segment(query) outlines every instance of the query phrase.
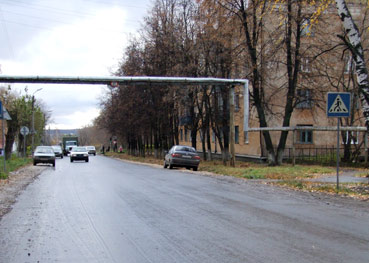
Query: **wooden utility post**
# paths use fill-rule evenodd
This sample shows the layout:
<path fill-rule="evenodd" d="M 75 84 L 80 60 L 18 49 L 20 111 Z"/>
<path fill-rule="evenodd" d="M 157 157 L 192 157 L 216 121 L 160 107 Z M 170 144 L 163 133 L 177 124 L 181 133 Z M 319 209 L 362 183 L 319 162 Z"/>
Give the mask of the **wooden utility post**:
<path fill-rule="evenodd" d="M 235 167 L 235 134 L 234 115 L 234 111 L 235 107 L 234 102 L 234 91 L 235 89 L 233 85 L 232 85 L 229 90 L 229 95 L 230 103 L 229 101 L 230 109 L 230 147 L 231 159 L 230 163 L 232 167 Z"/>

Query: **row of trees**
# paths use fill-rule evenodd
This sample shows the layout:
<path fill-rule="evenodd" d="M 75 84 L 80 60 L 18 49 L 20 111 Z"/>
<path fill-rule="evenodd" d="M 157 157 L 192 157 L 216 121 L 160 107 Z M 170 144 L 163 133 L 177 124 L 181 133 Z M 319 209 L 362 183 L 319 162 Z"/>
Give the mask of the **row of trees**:
<path fill-rule="evenodd" d="M 297 89 L 313 88 L 317 105 L 322 101 L 322 93 L 333 88 L 340 90 L 345 88 L 346 79 L 335 81 L 340 68 L 345 68 L 347 53 L 352 54 L 353 48 L 347 49 L 349 41 L 345 31 L 337 23 L 337 14 L 333 15 L 334 8 L 333 1 L 253 0 L 246 1 L 242 0 L 157 0 L 146 18 L 139 37 L 132 39 L 116 73 L 117 76 L 177 76 L 235 78 L 248 78 L 253 86 L 250 90 L 251 112 L 255 111 L 260 127 L 267 127 L 271 125 L 289 126 L 294 109 L 307 98 L 297 96 Z M 147 147 L 153 147 L 156 153 L 179 141 L 179 125 L 184 126 L 191 131 L 192 145 L 196 148 L 196 135 L 200 130 L 203 152 L 211 152 L 210 136 L 214 133 L 226 160 L 228 156 L 229 133 L 228 92 L 226 88 L 201 86 L 188 88 L 152 85 L 135 87 L 129 86 L 116 88 L 110 87 L 106 97 L 101 103 L 102 112 L 97 122 L 103 128 L 125 140 L 129 149 L 135 153 L 139 152 L 144 153 Z M 267 130 L 262 134 L 270 164 L 281 164 L 287 139 L 288 132 L 282 132 L 277 140 Z M 365 2 L 355 1 L 363 10 L 367 7 Z M 365 28 L 366 19 L 359 21 L 361 28 Z M 358 56 L 351 56 L 354 63 Z M 322 16 L 324 10 L 330 15 Z M 307 68 L 317 68 L 313 72 Z"/>
<path fill-rule="evenodd" d="M 5 136 L 5 150 L 6 158 L 10 159 L 14 143 L 17 142 L 17 149 L 18 153 L 24 153 L 24 136 L 21 135 L 19 127 L 26 126 L 31 130 L 32 124 L 32 111 L 34 115 L 34 127 L 35 131 L 34 136 L 34 141 L 35 145 L 39 145 L 43 137 L 45 127 L 50 118 L 50 114 L 45 108 L 41 101 L 35 100 L 34 97 L 27 93 L 27 87 L 25 90 L 25 95 L 21 95 L 20 93 L 13 91 L 10 86 L 8 87 L 0 87 L 0 98 L 4 106 L 12 119 L 6 121 L 7 128 Z M 26 140 L 26 147 L 31 145 L 31 139 Z"/>

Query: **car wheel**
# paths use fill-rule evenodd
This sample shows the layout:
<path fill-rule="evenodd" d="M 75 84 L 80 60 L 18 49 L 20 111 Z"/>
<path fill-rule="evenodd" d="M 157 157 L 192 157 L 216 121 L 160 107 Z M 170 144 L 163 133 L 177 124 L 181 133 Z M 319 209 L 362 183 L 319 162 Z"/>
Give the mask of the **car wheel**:
<path fill-rule="evenodd" d="M 169 166 L 167 165 L 165 159 L 164 161 L 164 166 L 162 167 L 167 168 Z"/>
<path fill-rule="evenodd" d="M 173 169 L 174 165 L 173 167 L 173 164 L 169 163 L 169 169 Z"/>
<path fill-rule="evenodd" d="M 63 155 L 61 155 L 61 159 L 63 159 Z"/>
<path fill-rule="evenodd" d="M 37 164 L 37 162 L 33 162 L 33 165 L 36 166 Z"/>
<path fill-rule="evenodd" d="M 85 162 L 89 162 L 89 159 L 86 159 Z"/>
<path fill-rule="evenodd" d="M 193 171 L 197 171 L 198 169 L 198 167 L 193 167 Z"/>
<path fill-rule="evenodd" d="M 52 164 L 53 167 L 55 167 L 55 160 Z"/>
<path fill-rule="evenodd" d="M 73 162 L 73 159 L 71 157 L 70 162 Z"/>

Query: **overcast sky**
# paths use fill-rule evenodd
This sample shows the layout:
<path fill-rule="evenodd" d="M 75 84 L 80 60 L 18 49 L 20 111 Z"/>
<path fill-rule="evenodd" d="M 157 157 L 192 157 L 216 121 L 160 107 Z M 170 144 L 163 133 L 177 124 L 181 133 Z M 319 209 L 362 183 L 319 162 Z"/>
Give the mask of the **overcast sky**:
<path fill-rule="evenodd" d="M 131 35 L 137 34 L 144 17 L 152 5 L 152 0 L 10 0 L 0 0 L 0 54 L 1 74 L 10 75 L 73 76 L 109 76 L 116 66 Z M 11 86 L 15 89 L 21 90 L 23 95 L 26 85 L 31 96 L 35 92 L 35 98 L 43 101 L 53 117 L 49 127 L 60 129 L 80 128 L 89 124 L 99 113 L 99 99 L 103 93 L 104 86 L 73 85 L 17 84 Z"/>

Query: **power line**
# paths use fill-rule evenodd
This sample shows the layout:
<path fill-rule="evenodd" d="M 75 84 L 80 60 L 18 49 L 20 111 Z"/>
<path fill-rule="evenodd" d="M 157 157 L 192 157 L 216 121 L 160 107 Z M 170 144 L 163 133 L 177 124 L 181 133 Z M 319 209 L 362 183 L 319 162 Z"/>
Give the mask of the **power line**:
<path fill-rule="evenodd" d="M 42 29 L 52 31 L 54 30 L 54 28 L 43 26 L 37 25 L 33 25 L 26 23 L 22 23 L 17 21 L 5 20 L 1 20 L 4 22 L 19 25 L 32 28 L 38 29 Z M 104 28 L 95 28 L 97 27 L 93 28 L 100 31 L 118 33 L 124 33 L 122 34 L 128 33 L 132 33 L 129 31 L 123 31 L 111 30 Z M 74 24 L 69 24 L 65 23 L 65 25 L 70 25 L 72 26 Z"/>
<path fill-rule="evenodd" d="M 71 16 L 77 16 L 75 15 L 84 16 L 96 16 L 92 13 L 80 10 L 76 11 L 68 9 L 65 9 L 53 6 L 36 4 L 32 3 L 32 4 L 24 2 L 17 0 L 1 0 L 9 3 L 9 5 L 14 6 L 25 7 L 31 9 L 43 11 L 49 11 L 61 14 L 63 14 Z M 118 4 L 114 4 L 114 5 L 122 7 L 136 8 L 141 9 L 145 9 L 144 7 L 132 6 Z M 104 3 L 108 4 L 108 2 L 104 2 L 99 1 L 98 3 Z"/>
<path fill-rule="evenodd" d="M 7 29 L 6 22 L 4 18 L 4 17 L 1 6 L 0 7 L 0 17 L 3 28 L 5 35 L 5 36 L 7 40 L 10 54 L 13 60 L 14 59 L 15 59 L 14 51 L 13 50 L 13 46 Z"/>
<path fill-rule="evenodd" d="M 53 19 L 37 16 L 25 14 L 11 11 L 7 10 L 4 10 L 5 13 L 8 13 L 21 16 L 22 17 L 27 17 L 44 21 L 48 21 L 55 22 L 60 24 L 71 25 L 71 23 L 67 23 L 63 21 L 59 20 Z M 133 25 L 139 23 L 138 21 L 125 19 L 125 21 L 134 21 L 134 23 L 128 23 Z"/>

